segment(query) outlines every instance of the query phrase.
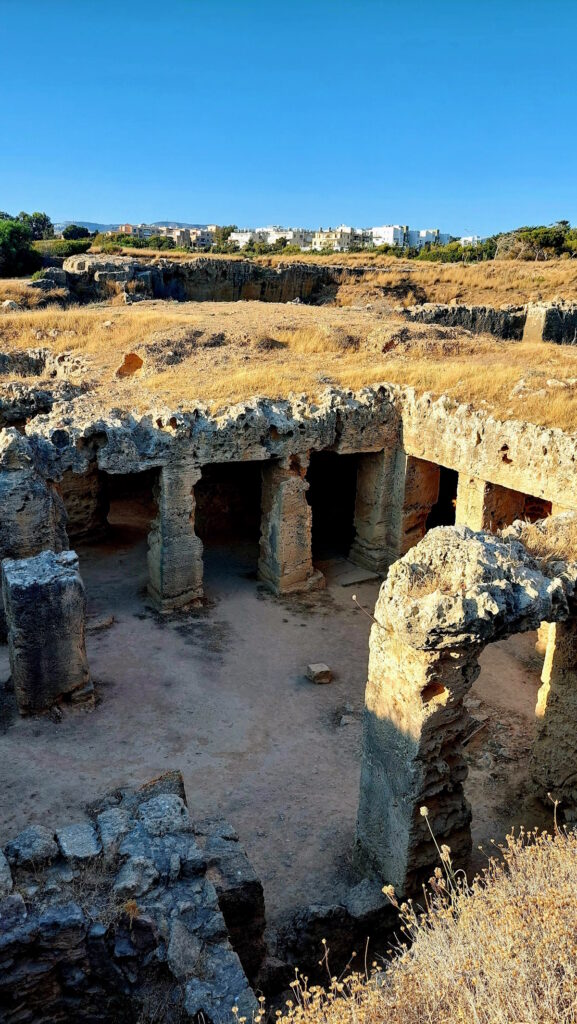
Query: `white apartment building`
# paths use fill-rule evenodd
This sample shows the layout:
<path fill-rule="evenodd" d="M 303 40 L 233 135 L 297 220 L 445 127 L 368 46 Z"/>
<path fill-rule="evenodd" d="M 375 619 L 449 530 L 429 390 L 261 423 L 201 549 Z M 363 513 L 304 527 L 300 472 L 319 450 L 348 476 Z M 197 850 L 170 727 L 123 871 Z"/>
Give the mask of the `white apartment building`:
<path fill-rule="evenodd" d="M 475 246 L 479 245 L 483 243 L 485 239 L 481 236 L 475 235 L 469 236 L 464 236 L 459 239 L 460 246 Z"/>
<path fill-rule="evenodd" d="M 409 229 L 407 225 L 385 225 L 378 227 L 373 227 L 370 231 L 373 246 L 378 246 L 385 245 L 402 247 L 406 244 L 405 240 Z"/>
<path fill-rule="evenodd" d="M 244 248 L 251 242 L 267 242 L 266 233 L 263 229 L 244 229 L 231 232 L 229 238 L 229 242 L 238 244 L 239 248 Z"/>
<path fill-rule="evenodd" d="M 415 230 L 409 229 L 407 232 L 407 244 L 411 247 L 422 249 L 425 245 L 447 245 L 451 238 L 450 234 L 445 233 L 441 233 L 439 229 L 433 229 Z"/>

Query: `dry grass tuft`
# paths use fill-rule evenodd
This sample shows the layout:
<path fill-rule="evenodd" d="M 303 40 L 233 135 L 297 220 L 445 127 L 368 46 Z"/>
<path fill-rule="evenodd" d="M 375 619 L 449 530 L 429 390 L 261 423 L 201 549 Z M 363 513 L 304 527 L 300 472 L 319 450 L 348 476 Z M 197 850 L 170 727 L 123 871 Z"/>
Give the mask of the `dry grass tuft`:
<path fill-rule="evenodd" d="M 6 300 L 17 302 L 24 309 L 33 309 L 42 307 L 52 302 L 62 302 L 67 294 L 64 289 L 52 289 L 49 293 L 29 287 L 20 279 L 6 279 L 0 281 L 0 303 Z"/>
<path fill-rule="evenodd" d="M 571 513 L 569 515 L 555 516 L 524 526 L 520 539 L 527 550 L 541 565 L 545 574 L 550 566 L 554 567 L 556 563 L 577 561 L 577 516 Z"/>
<path fill-rule="evenodd" d="M 577 1020 L 577 903 L 574 896 L 577 877 L 577 835 L 560 831 L 555 834 L 508 836 L 502 862 L 493 861 L 471 889 L 452 872 L 448 847 L 440 849 L 443 869 L 437 869 L 424 914 L 419 914 L 411 903 L 404 908 L 405 940 L 396 951 L 389 969 L 367 979 L 359 975 L 331 980 L 326 989 L 297 984 L 293 1002 L 278 1019 L 278 1024 L 464 1024 L 575 1024 Z"/>

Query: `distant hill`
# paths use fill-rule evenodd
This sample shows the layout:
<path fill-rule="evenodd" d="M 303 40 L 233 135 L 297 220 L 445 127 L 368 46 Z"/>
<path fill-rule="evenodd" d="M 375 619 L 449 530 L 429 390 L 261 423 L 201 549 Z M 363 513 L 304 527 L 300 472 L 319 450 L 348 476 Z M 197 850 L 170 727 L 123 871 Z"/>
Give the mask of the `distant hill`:
<path fill-rule="evenodd" d="M 84 227 L 92 232 L 97 231 L 97 232 L 116 231 L 120 227 L 119 223 L 114 223 L 106 224 L 73 219 L 60 222 L 54 223 L 54 228 L 57 233 L 62 231 L 68 225 L 73 224 Z M 204 228 L 208 225 L 203 224 L 164 220 L 166 221 L 161 221 L 151 222 L 152 226 L 163 227 L 188 228 Z"/>
<path fill-rule="evenodd" d="M 73 224 L 84 227 L 92 232 L 116 231 L 120 225 L 118 223 L 112 224 L 104 224 L 93 222 L 89 222 L 82 220 L 72 219 L 54 223 L 54 228 L 57 233 L 62 231 L 67 226 Z"/>

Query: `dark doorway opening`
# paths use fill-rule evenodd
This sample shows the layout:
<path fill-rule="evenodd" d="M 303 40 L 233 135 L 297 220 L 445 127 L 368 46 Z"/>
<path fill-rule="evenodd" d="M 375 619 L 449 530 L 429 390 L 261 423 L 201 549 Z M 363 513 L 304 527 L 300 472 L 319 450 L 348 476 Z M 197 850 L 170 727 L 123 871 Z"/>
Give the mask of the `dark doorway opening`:
<path fill-rule="evenodd" d="M 202 469 L 202 477 L 195 487 L 195 532 L 204 543 L 205 584 L 220 590 L 226 586 L 226 579 L 232 575 L 256 579 L 258 564 L 261 523 L 262 463 L 253 461 L 204 465 Z"/>
<path fill-rule="evenodd" d="M 322 560 L 337 556 L 347 557 L 355 535 L 354 516 L 357 484 L 358 454 L 339 455 L 333 452 L 312 452 L 307 477 L 309 484 L 307 498 L 312 510 L 312 550 L 313 560 Z"/>
<path fill-rule="evenodd" d="M 158 479 L 159 470 L 155 468 L 136 473 L 122 474 L 114 474 L 102 473 L 103 486 L 108 506 L 107 520 L 109 528 L 109 535 L 126 535 L 130 533 L 149 532 L 151 522 L 155 518 L 157 511 L 154 489 Z"/>
<path fill-rule="evenodd" d="M 440 466 L 439 485 L 439 495 L 436 503 L 432 506 L 426 521 L 426 530 L 439 526 L 451 526 L 455 524 L 458 477 L 457 471 Z"/>

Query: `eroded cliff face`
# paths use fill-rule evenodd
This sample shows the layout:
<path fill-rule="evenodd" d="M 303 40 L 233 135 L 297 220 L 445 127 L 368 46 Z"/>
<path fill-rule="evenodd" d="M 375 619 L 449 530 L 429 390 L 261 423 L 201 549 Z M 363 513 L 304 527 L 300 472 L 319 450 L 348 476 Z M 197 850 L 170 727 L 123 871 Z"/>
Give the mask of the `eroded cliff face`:
<path fill-rule="evenodd" d="M 275 267 L 267 267 L 245 259 L 231 260 L 208 258 L 201 258 L 182 261 L 159 259 L 152 263 L 143 259 L 85 254 L 67 258 L 63 265 L 68 286 L 77 297 L 87 299 L 110 294 L 110 285 L 117 285 L 121 289 L 131 282 L 132 297 L 149 297 L 182 301 L 229 301 L 250 300 L 285 303 L 291 301 L 315 302 L 330 298 L 340 284 L 361 280 L 365 272 L 364 268 L 356 268 L 298 263 L 289 263 Z"/>

